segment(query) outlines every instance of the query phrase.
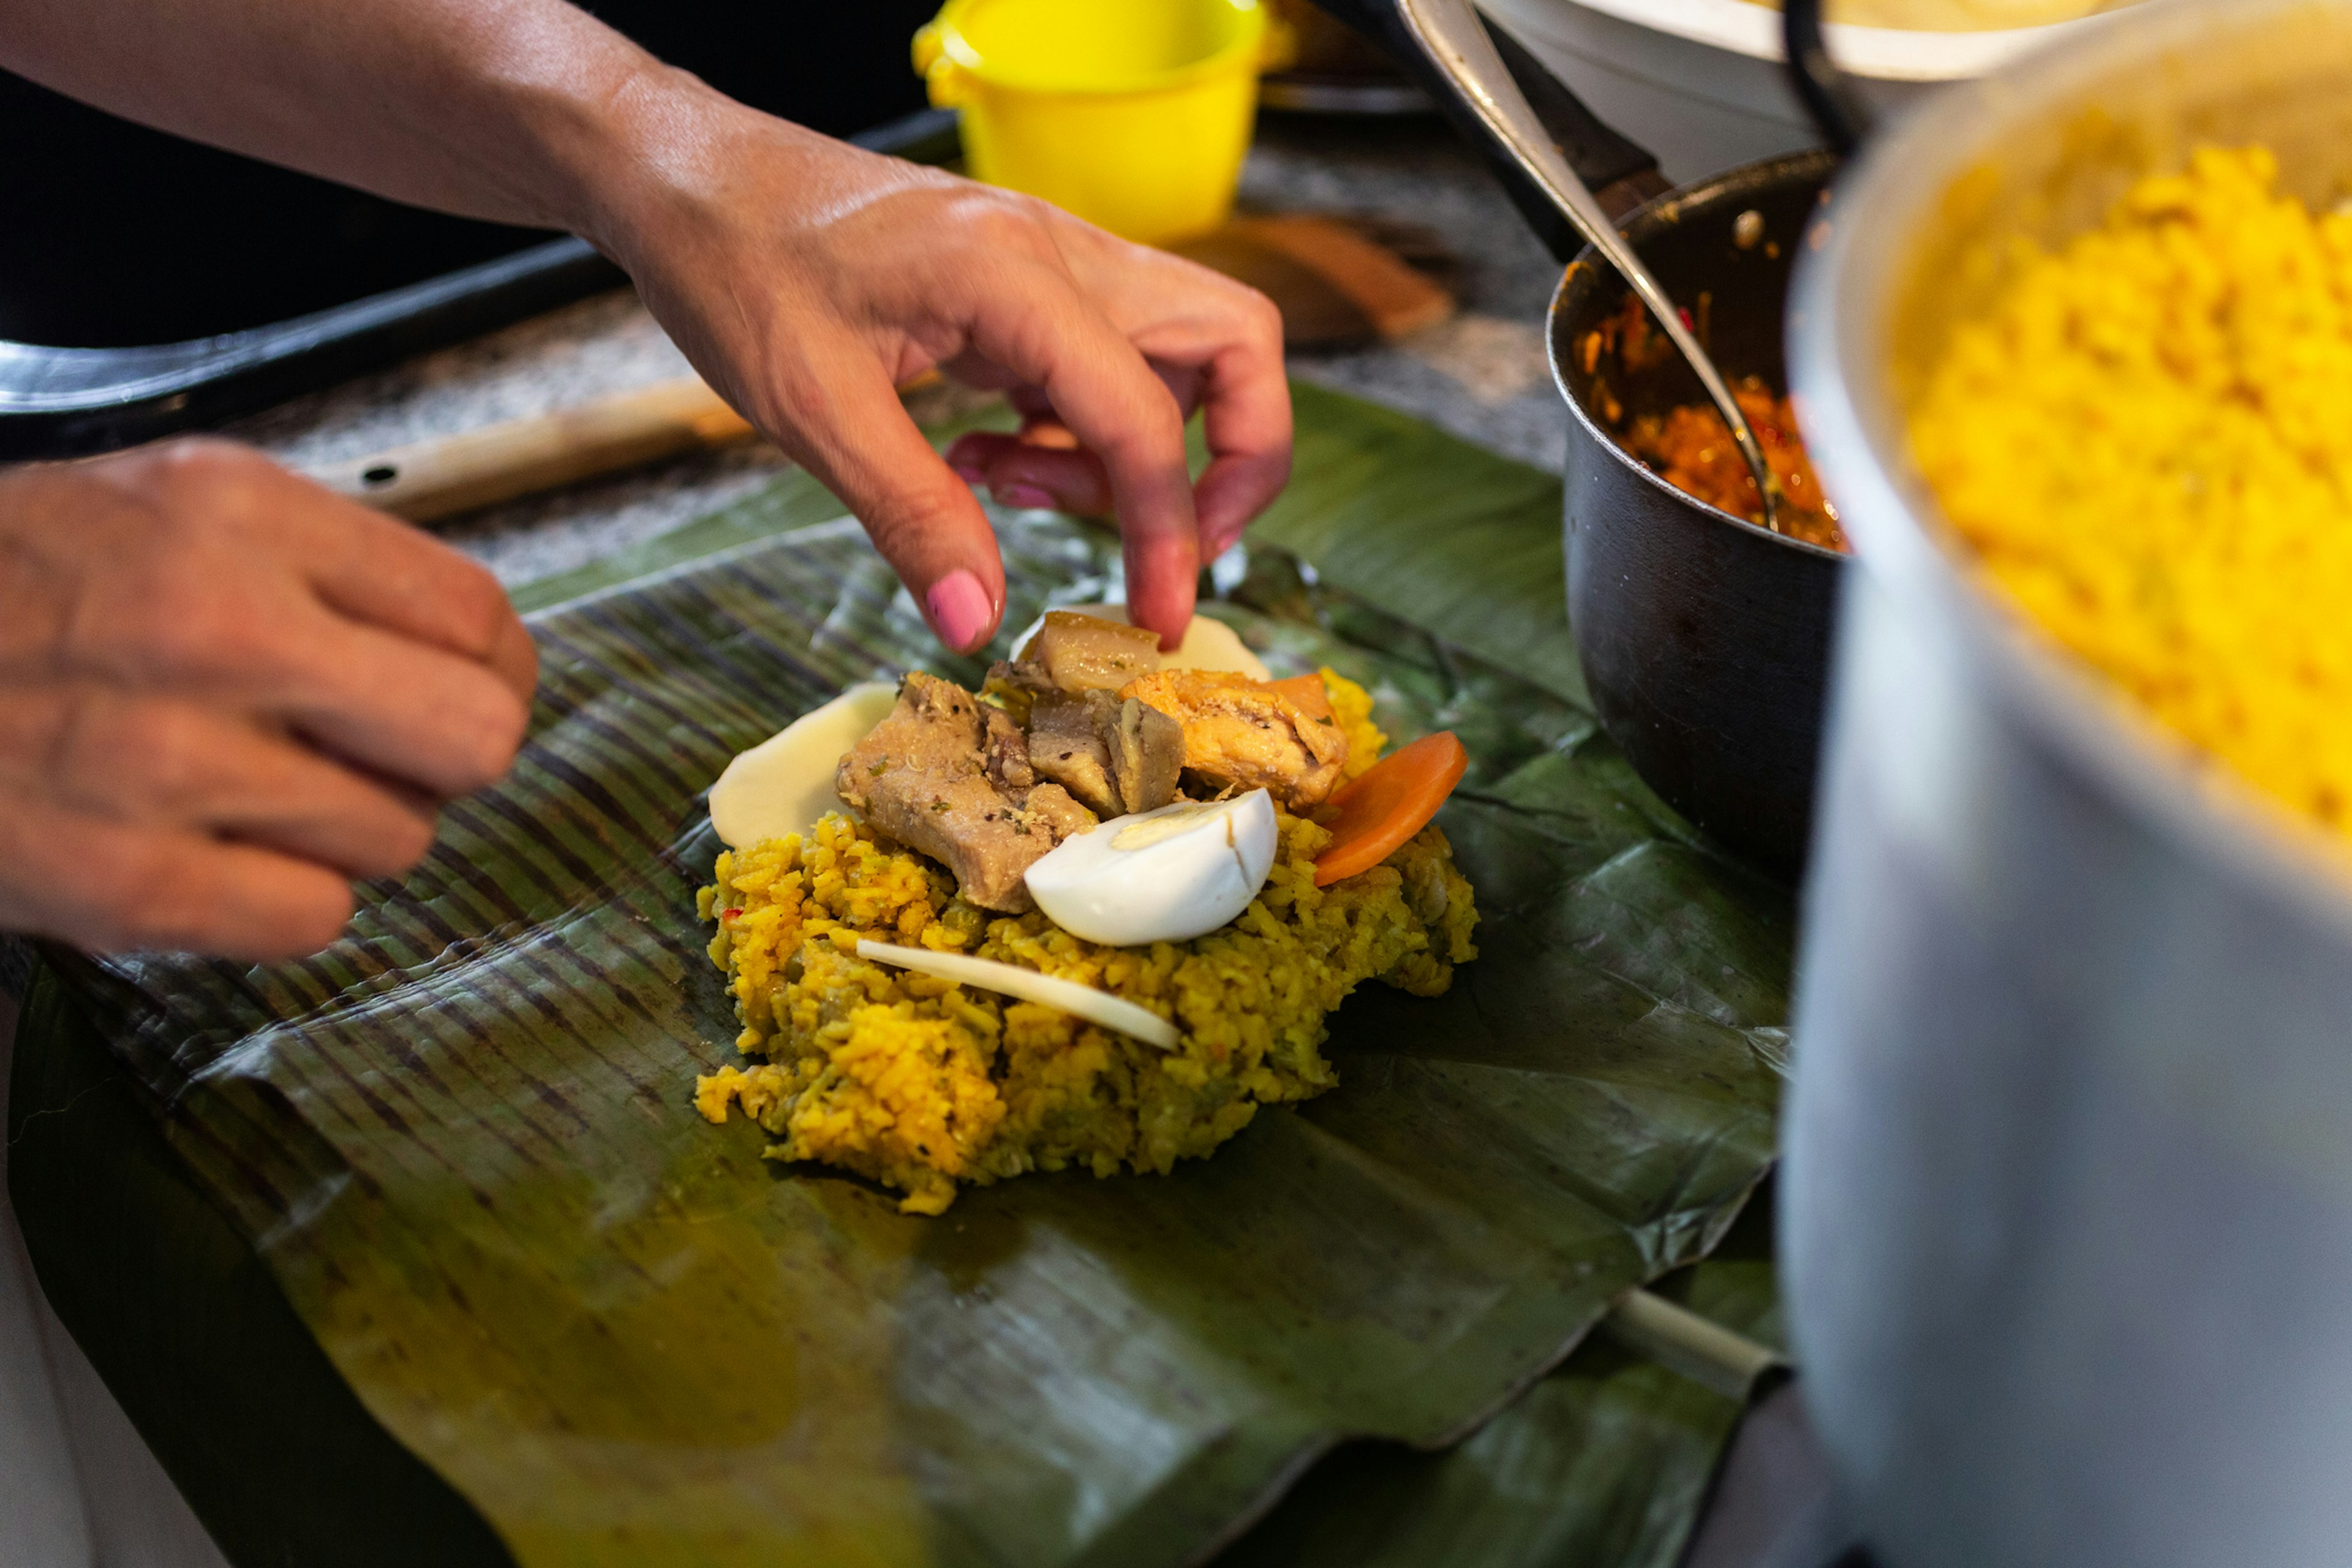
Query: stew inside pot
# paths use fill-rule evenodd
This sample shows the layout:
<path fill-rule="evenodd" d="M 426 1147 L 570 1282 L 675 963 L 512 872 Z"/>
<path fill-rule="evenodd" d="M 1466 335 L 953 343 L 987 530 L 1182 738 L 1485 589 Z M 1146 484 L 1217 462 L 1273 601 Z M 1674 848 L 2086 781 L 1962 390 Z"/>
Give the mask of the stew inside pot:
<path fill-rule="evenodd" d="M 1765 521 L 1761 497 L 1727 425 L 1711 403 L 1681 403 L 1662 413 L 1629 414 L 1622 402 L 1601 385 L 1596 387 L 1595 411 L 1622 447 L 1676 488 L 1709 505 L 1760 525 Z M 1850 550 L 1832 504 L 1825 499 L 1805 452 L 1790 402 L 1752 374 L 1737 380 L 1733 392 L 1755 433 L 1782 493 L 1779 526 L 1783 534 L 1840 552 Z M 1672 342 L 1654 328 L 1639 299 L 1628 293 L 1623 307 L 1582 339 L 1578 351 L 1587 374 L 1612 361 L 1629 377 L 1642 375 L 1675 358 Z M 1702 295 L 1702 316 L 1688 324 L 1705 339 L 1706 296 Z"/>

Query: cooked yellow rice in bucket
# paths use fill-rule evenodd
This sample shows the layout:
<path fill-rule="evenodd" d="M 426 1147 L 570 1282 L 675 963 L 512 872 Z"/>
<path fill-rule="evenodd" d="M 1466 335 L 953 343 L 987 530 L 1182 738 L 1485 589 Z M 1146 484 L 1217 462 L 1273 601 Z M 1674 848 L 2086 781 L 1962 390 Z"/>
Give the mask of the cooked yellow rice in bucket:
<path fill-rule="evenodd" d="M 2352 216 L 2315 214 L 2276 190 L 2277 163 L 2266 150 L 2200 150 L 2185 174 L 2140 182 L 2099 228 L 2049 254 L 2021 247 L 2011 276 L 1988 315 L 1955 332 L 1908 424 L 1915 460 L 1950 521 L 1992 576 L 2045 630 L 2117 684 L 2161 723 L 2294 809 L 2340 831 L 2352 826 Z"/>
<path fill-rule="evenodd" d="M 1434 825 L 1374 869 L 1318 890 L 1312 860 L 1330 837 L 1313 822 L 1280 816 L 1278 857 L 1258 900 L 1231 925 L 1187 942 L 1115 950 L 1082 942 L 1034 912 L 1011 919 L 964 903 L 945 870 L 836 814 L 814 830 L 721 855 L 700 912 L 719 923 L 709 953 L 728 973 L 743 1027 L 740 1048 L 767 1061 L 700 1079 L 696 1105 L 713 1122 L 739 1105 L 774 1138 L 772 1157 L 836 1164 L 905 1193 L 904 1211 L 940 1214 L 963 1182 L 983 1184 L 1036 1170 L 1168 1172 L 1178 1159 L 1206 1154 L 1248 1124 L 1259 1106 L 1305 1100 L 1334 1087 L 1337 1073 L 1321 1053 L 1328 1015 L 1358 985 L 1374 978 L 1422 996 L 1446 991 L 1455 964 L 1474 959 L 1475 901 Z M 1168 1052 L 1048 1008 L 858 959 L 860 936 L 1010 963 L 1112 992 L 1175 1022 L 1182 1038 Z"/>

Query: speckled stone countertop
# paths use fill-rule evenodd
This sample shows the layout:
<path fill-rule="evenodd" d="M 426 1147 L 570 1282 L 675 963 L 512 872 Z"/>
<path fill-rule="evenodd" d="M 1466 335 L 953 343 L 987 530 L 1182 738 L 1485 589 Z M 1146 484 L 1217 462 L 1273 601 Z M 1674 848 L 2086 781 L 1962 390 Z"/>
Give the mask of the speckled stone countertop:
<path fill-rule="evenodd" d="M 1332 211 L 1375 216 L 1432 229 L 1461 264 L 1454 284 L 1463 308 L 1454 320 L 1400 343 L 1345 353 L 1293 356 L 1293 374 L 1406 410 L 1497 451 L 1557 470 L 1562 458 L 1565 414 L 1548 383 L 1541 321 L 1559 271 L 1471 153 L 1437 120 L 1331 121 L 1266 115 L 1244 176 L 1242 202 L 1251 209 Z M 231 429 L 295 466 L 361 456 L 437 435 L 570 406 L 689 373 L 683 356 L 626 290 L 605 295 L 271 410 Z M 476 514 L 437 529 L 514 585 L 571 570 L 679 526 L 760 487 L 785 465 L 774 448 L 762 445 L 698 456 Z M 960 394 L 944 388 L 916 398 L 918 416 L 947 411 Z"/>

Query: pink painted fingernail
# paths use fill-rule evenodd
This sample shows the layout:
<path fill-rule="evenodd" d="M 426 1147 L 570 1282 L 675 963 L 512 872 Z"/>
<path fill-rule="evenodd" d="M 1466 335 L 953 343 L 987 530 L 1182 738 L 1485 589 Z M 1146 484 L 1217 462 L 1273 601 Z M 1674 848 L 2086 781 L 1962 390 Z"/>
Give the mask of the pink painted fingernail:
<path fill-rule="evenodd" d="M 967 651 L 982 640 L 991 618 L 991 604 L 978 578 L 970 570 L 958 570 L 933 584 L 924 598 L 933 624 L 943 642 L 953 651 Z"/>
<path fill-rule="evenodd" d="M 986 479 L 986 468 L 978 463 L 958 460 L 951 458 L 949 466 L 958 478 L 968 483 L 977 485 Z"/>
<path fill-rule="evenodd" d="M 1055 506 L 1055 498 L 1047 492 L 1033 485 L 1016 483 L 998 487 L 993 493 L 1000 505 L 1016 509 L 1051 510 Z"/>

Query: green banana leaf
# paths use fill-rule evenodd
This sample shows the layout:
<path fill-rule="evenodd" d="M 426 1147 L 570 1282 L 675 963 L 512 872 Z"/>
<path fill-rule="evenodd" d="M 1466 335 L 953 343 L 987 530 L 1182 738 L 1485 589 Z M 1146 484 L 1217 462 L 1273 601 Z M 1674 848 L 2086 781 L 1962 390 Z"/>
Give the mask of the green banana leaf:
<path fill-rule="evenodd" d="M 1682 1559 L 1726 1444 L 1747 1409 L 1746 1401 L 1678 1374 L 1604 1331 L 1590 1338 L 1570 1359 L 1462 1445 L 1433 1454 L 1391 1443 L 1352 1443 L 1333 1452 L 1300 1480 L 1271 1514 L 1218 1558 L 1217 1568 L 1674 1568 Z M 1769 1205 L 1759 1196 L 1711 1257 L 1655 1284 L 1654 1291 L 1724 1327 L 1778 1350 L 1783 1344 L 1772 1262 Z"/>
<path fill-rule="evenodd" d="M 402 885 L 372 888 L 350 935 L 315 960 L 257 969 L 173 959 L 59 963 L 84 1016 L 144 1092 L 167 1137 L 373 1418 L 457 1489 L 521 1563 L 1186 1563 L 1234 1535 L 1319 1452 L 1352 1435 L 1436 1447 L 1463 1437 L 1561 1361 L 1617 1294 L 1705 1254 L 1770 1161 L 1788 942 L 1786 896 L 1714 858 L 1639 784 L 1583 710 L 1558 605 L 1556 484 L 1432 433 L 1402 442 L 1391 416 L 1302 388 L 1299 478 L 1264 531 L 1312 565 L 1260 546 L 1218 612 L 1283 669 L 1328 662 L 1367 681 L 1401 739 L 1444 724 L 1471 744 L 1475 773 L 1443 820 L 1480 896 L 1482 958 L 1433 1002 L 1370 989 L 1334 1019 L 1340 1089 L 1296 1111 L 1268 1112 L 1217 1155 L 1164 1178 L 1036 1177 L 971 1193 L 940 1220 L 898 1215 L 890 1198 L 837 1173 L 764 1163 L 755 1129 L 707 1127 L 687 1109 L 694 1076 L 732 1058 L 733 1017 L 691 910 L 715 847 L 698 795 L 729 755 L 854 680 L 919 664 L 970 681 L 979 664 L 939 658 L 912 605 L 853 524 L 772 495 L 700 528 L 716 551 L 539 614 L 543 683 L 527 752 L 507 785 L 453 808 L 428 863 Z M 1000 514 L 1016 626 L 1043 605 L 1116 592 L 1116 542 L 1067 518 Z M 1482 574 L 1502 632 L 1475 624 Z M 1524 579 L 1549 550 L 1549 588 Z"/>

